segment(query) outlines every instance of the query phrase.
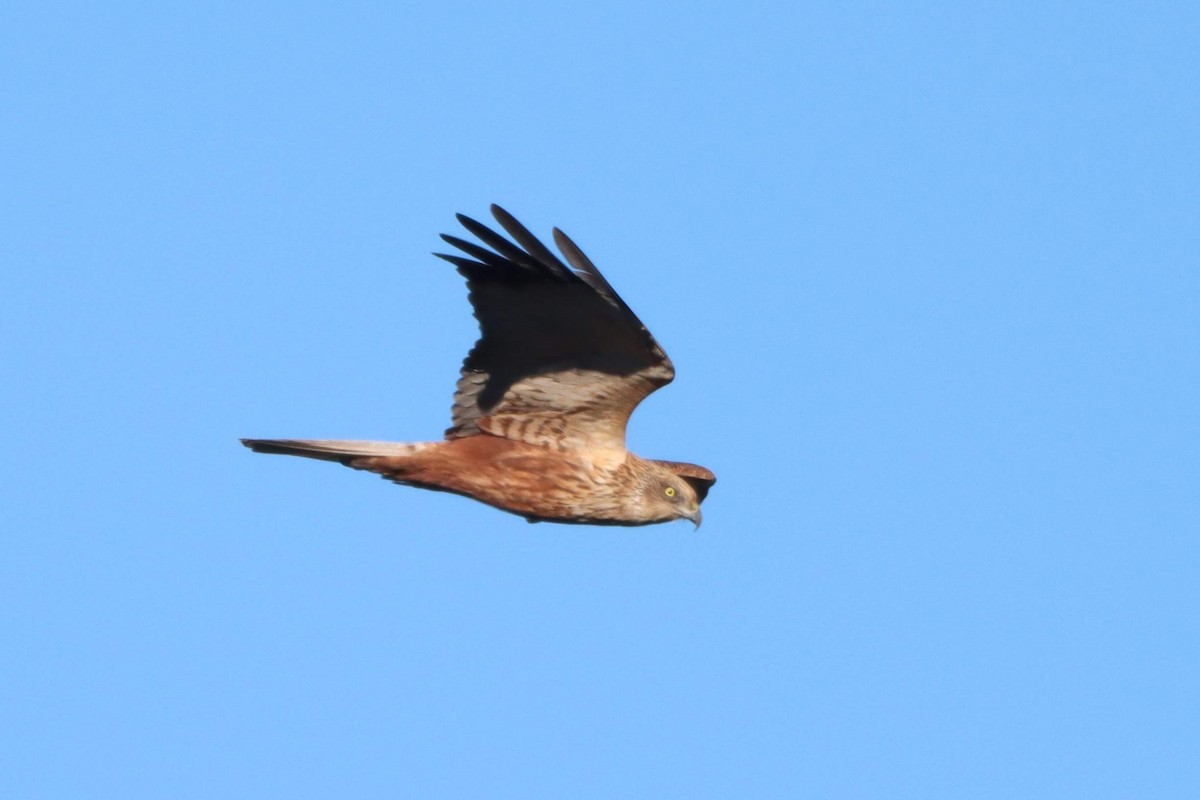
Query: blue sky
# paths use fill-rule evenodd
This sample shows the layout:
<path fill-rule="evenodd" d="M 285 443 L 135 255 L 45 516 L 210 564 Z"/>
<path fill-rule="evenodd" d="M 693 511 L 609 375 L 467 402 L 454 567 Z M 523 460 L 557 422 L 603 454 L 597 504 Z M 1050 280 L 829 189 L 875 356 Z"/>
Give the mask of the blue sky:
<path fill-rule="evenodd" d="M 7 468 L 0 490 L 0 796 L 25 798 L 475 797 L 1195 797 L 1200 790 L 1199 624 L 1200 328 L 1200 15 L 1190 3 L 513 4 L 10 4 L 0 15 L 0 351 Z M 719 473 L 698 534 L 685 522 L 639 530 L 533 525 L 458 497 L 406 489 L 329 464 L 249 454 L 238 436 L 429 440 L 445 428 L 457 366 L 476 335 L 460 276 L 430 255 L 460 211 L 481 218 L 498 201 L 542 236 L 557 224 L 579 242 L 672 355 L 679 377 L 638 409 L 629 445 L 646 457 L 697 461 Z"/>

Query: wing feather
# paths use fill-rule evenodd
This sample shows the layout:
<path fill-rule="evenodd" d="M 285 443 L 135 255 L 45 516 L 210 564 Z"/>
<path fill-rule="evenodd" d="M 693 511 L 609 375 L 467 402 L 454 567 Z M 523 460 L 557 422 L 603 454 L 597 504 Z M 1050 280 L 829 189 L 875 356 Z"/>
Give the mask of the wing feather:
<path fill-rule="evenodd" d="M 611 301 L 627 309 L 624 303 L 598 269 L 574 242 L 561 229 L 553 228 L 553 234 L 557 245 L 580 277 L 597 291 Z"/>
<path fill-rule="evenodd" d="M 457 214 L 456 218 L 466 229 L 486 244 L 493 248 L 498 254 L 516 264 L 536 271 L 538 266 L 531 256 L 488 227 L 463 214 Z"/>
<path fill-rule="evenodd" d="M 577 278 L 566 265 L 535 236 L 509 213 L 494 203 L 491 207 L 493 215 L 510 236 L 542 266 L 556 276 L 569 281 Z"/>

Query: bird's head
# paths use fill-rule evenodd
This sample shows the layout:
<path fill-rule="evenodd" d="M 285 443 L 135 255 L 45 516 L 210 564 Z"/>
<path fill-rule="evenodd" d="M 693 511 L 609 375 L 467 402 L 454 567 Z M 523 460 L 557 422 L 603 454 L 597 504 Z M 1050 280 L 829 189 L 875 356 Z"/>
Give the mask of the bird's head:
<path fill-rule="evenodd" d="M 693 465 L 676 462 L 654 461 L 649 481 L 645 481 L 643 501 L 647 510 L 654 518 L 663 520 L 678 519 L 689 519 L 698 530 L 702 520 L 700 506 L 709 488 L 715 481 L 715 476 L 707 469 Z"/>
<path fill-rule="evenodd" d="M 695 492 L 684 480 L 671 473 L 662 474 L 657 471 L 652 480 L 646 482 L 642 501 L 643 505 L 650 518 L 657 520 L 686 519 L 691 520 L 698 529 L 701 521 L 700 501 Z"/>

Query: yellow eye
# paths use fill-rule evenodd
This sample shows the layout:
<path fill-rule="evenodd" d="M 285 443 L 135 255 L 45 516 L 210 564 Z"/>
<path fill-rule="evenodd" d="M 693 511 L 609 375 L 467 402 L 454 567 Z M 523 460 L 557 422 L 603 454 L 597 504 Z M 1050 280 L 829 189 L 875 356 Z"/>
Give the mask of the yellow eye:
<path fill-rule="evenodd" d="M 669 486 L 664 489 L 665 496 L 673 498 L 676 494 L 676 488 Z"/>

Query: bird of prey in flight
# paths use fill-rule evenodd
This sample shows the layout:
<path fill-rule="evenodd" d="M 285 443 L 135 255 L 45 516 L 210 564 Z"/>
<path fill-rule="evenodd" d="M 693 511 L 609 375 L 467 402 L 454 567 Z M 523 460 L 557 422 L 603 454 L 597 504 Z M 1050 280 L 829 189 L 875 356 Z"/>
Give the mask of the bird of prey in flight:
<path fill-rule="evenodd" d="M 441 441 L 413 443 L 338 440 L 242 439 L 255 452 L 305 456 L 374 472 L 400 484 L 460 494 L 534 521 L 611 525 L 642 525 L 685 519 L 701 524 L 701 504 L 716 479 L 710 469 L 683 462 L 643 459 L 626 450 L 625 430 L 632 411 L 648 394 L 672 381 L 676 370 L 662 348 L 579 247 L 556 227 L 552 234 L 566 264 L 504 209 L 493 204 L 491 213 L 513 241 L 463 214 L 458 221 L 483 245 L 445 234 L 442 239 L 465 255 L 435 254 L 454 265 L 465 278 L 481 336 L 463 363 L 452 407 L 452 423 Z"/>

